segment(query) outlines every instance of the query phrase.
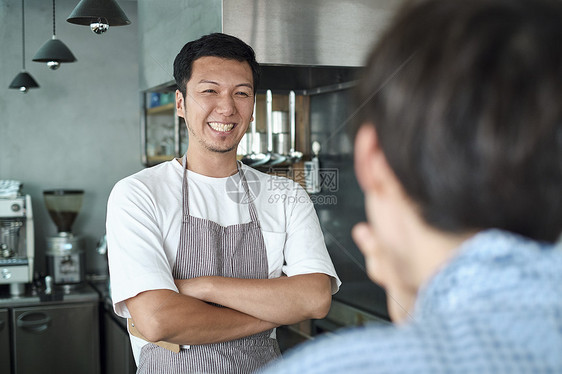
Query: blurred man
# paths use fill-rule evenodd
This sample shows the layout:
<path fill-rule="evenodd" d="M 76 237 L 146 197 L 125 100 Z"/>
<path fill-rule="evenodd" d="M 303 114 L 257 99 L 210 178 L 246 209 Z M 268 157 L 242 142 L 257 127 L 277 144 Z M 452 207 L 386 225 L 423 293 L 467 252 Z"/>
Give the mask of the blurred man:
<path fill-rule="evenodd" d="M 562 373 L 562 252 L 556 243 L 562 230 L 562 1 L 524 0 L 415 1 L 401 11 L 369 57 L 358 92 L 356 105 L 361 109 L 355 139 L 355 162 L 357 179 L 364 192 L 368 222 L 358 224 L 351 234 L 365 256 L 369 276 L 387 290 L 390 315 L 400 326 L 358 328 L 320 339 L 291 353 L 266 373 Z"/>

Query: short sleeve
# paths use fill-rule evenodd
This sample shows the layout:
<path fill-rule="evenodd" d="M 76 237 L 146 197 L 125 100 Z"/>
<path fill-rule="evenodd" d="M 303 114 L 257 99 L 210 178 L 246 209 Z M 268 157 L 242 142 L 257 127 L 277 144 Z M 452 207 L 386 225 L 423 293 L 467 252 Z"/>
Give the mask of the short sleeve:
<path fill-rule="evenodd" d="M 144 291 L 158 289 L 168 289 L 177 291 L 172 275 L 171 264 L 165 253 L 163 245 L 163 236 L 158 224 L 158 215 L 154 198 L 147 187 L 139 180 L 129 177 L 117 183 L 109 196 L 107 208 L 106 231 L 108 247 L 108 255 L 111 293 L 116 313 L 123 317 L 130 317 L 124 301 Z"/>

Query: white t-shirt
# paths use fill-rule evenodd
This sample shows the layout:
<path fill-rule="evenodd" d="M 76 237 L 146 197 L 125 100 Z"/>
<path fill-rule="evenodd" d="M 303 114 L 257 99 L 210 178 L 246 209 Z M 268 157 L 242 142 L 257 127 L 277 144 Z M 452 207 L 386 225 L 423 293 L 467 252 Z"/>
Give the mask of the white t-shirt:
<path fill-rule="evenodd" d="M 183 167 L 176 159 L 141 171 L 120 181 L 114 187 L 108 200 L 106 228 L 112 299 L 116 313 L 123 317 L 131 317 L 123 301 L 144 291 L 158 289 L 169 289 L 177 292 L 172 275 L 180 236 L 182 209 L 182 185 Z M 272 176 L 242 165 L 256 209 L 266 247 L 269 273 L 269 278 L 275 278 L 284 274 L 288 276 L 312 273 L 324 273 L 332 277 L 332 294 L 338 291 L 340 283 L 327 251 L 316 213 L 308 195 L 300 185 L 286 178 Z M 250 217 L 246 194 L 240 182 L 239 174 L 225 178 L 214 178 L 194 173 L 187 170 L 190 215 L 210 220 L 224 226 L 250 222 Z"/>

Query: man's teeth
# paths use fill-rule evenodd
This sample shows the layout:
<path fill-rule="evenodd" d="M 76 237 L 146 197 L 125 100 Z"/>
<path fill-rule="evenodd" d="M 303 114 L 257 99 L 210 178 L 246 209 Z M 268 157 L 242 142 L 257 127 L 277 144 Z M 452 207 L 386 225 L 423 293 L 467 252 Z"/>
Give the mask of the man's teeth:
<path fill-rule="evenodd" d="M 217 123 L 213 122 L 209 122 L 209 125 L 216 131 L 226 132 L 231 130 L 233 128 L 234 124 Z"/>

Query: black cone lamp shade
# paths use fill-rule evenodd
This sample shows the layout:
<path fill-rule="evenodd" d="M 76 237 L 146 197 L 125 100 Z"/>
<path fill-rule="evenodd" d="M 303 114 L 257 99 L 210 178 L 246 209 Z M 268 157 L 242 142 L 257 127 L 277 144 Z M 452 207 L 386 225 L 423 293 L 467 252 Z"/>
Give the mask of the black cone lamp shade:
<path fill-rule="evenodd" d="M 72 12 L 67 19 L 67 22 L 79 25 L 83 25 L 90 26 L 93 32 L 97 34 L 102 34 L 111 26 L 118 26 L 129 25 L 131 22 L 116 2 L 115 0 L 81 0 Z"/>
<path fill-rule="evenodd" d="M 33 88 L 39 88 L 39 85 L 31 75 L 25 71 L 22 71 L 13 79 L 9 87 L 13 89 L 18 89 L 23 93 L 27 92 L 28 89 Z"/>
<path fill-rule="evenodd" d="M 31 88 L 39 88 L 39 86 L 35 80 L 30 74 L 26 72 L 25 67 L 25 23 L 24 4 L 24 0 L 21 1 L 22 5 L 22 70 L 12 81 L 9 88 L 14 89 L 19 89 L 21 93 L 25 93 Z"/>
<path fill-rule="evenodd" d="M 67 46 L 63 42 L 56 38 L 55 19 L 55 0 L 53 0 L 53 37 L 45 43 L 43 45 L 34 56 L 33 61 L 47 63 L 47 65 L 50 69 L 55 70 L 59 68 L 61 63 L 67 63 L 76 61 L 75 57 Z"/>
<path fill-rule="evenodd" d="M 38 62 L 42 62 L 47 63 L 48 67 L 54 70 L 58 68 L 61 63 L 66 63 L 75 62 L 76 58 L 65 44 L 54 36 L 48 41 L 38 50 L 33 59 L 33 61 Z"/>

